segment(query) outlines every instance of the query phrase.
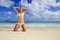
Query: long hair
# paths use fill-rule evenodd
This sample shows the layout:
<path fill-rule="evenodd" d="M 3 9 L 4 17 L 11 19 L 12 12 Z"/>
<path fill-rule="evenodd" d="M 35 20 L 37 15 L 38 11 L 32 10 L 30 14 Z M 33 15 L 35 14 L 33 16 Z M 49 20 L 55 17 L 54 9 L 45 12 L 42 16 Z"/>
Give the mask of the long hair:
<path fill-rule="evenodd" d="M 17 11 L 20 12 L 20 10 Z"/>

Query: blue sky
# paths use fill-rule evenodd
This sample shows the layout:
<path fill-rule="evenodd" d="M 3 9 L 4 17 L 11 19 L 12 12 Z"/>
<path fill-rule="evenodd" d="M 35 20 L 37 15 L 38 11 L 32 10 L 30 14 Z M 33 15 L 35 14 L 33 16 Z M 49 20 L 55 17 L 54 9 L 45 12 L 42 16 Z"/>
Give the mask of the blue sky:
<path fill-rule="evenodd" d="M 60 21 L 60 0 L 0 0 L 0 21 L 5 20 L 9 20 L 16 21 L 17 19 L 17 15 L 15 11 L 13 9 L 14 6 L 20 6 L 20 5 L 24 6 L 24 7 L 29 9 L 29 11 L 25 13 L 24 20 L 27 21 Z"/>

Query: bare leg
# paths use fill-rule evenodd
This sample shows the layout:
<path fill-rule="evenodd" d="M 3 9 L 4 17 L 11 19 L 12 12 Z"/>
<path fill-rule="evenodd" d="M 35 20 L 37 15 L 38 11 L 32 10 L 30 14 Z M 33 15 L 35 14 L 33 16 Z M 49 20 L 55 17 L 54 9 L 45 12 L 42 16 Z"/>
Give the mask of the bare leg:
<path fill-rule="evenodd" d="M 20 27 L 18 26 L 20 25 L 16 24 L 13 31 L 18 31 L 16 30 Z"/>
<path fill-rule="evenodd" d="M 22 27 L 23 31 L 26 31 L 25 25 L 23 23 Z"/>

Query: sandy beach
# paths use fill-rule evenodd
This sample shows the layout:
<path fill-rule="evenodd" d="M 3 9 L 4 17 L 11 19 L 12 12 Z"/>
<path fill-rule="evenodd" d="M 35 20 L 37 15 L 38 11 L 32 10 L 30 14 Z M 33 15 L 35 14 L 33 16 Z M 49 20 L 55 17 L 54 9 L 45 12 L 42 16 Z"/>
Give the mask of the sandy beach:
<path fill-rule="evenodd" d="M 27 30 L 26 32 L 22 32 L 22 29 L 19 28 L 17 32 L 13 32 L 12 29 L 13 31 L 13 26 L 15 25 L 10 24 L 6 24 L 4 25 L 0 24 L 0 40 L 60 40 L 60 25 L 58 23 L 57 25 L 53 24 L 55 25 L 49 24 L 50 25 L 46 24 L 38 24 L 36 25 L 26 24 Z"/>
<path fill-rule="evenodd" d="M 19 30 L 16 32 L 14 32 L 10 29 L 3 29 L 5 30 L 0 30 L 0 40 L 60 40 L 60 30 L 53 29 L 45 30 L 37 30 L 35 29 L 36 30 L 29 29 L 28 28 L 26 32 L 21 32 L 23 31 Z"/>

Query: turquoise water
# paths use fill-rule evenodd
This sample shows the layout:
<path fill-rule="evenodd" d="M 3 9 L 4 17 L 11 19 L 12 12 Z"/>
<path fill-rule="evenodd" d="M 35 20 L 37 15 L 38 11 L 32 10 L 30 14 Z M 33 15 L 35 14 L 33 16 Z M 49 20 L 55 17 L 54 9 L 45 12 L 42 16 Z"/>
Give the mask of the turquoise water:
<path fill-rule="evenodd" d="M 25 24 L 60 24 L 60 21 L 33 21 L 35 22 L 31 21 L 26 21 Z M 15 21 L 11 21 L 13 22 L 7 21 L 0 21 L 0 24 L 15 24 L 17 22 Z"/>
<path fill-rule="evenodd" d="M 52 21 L 40 21 L 36 22 L 24 22 L 28 24 L 28 23 L 31 24 L 29 23 L 34 24 L 60 24 L 60 21 L 54 21 L 56 22 Z"/>

